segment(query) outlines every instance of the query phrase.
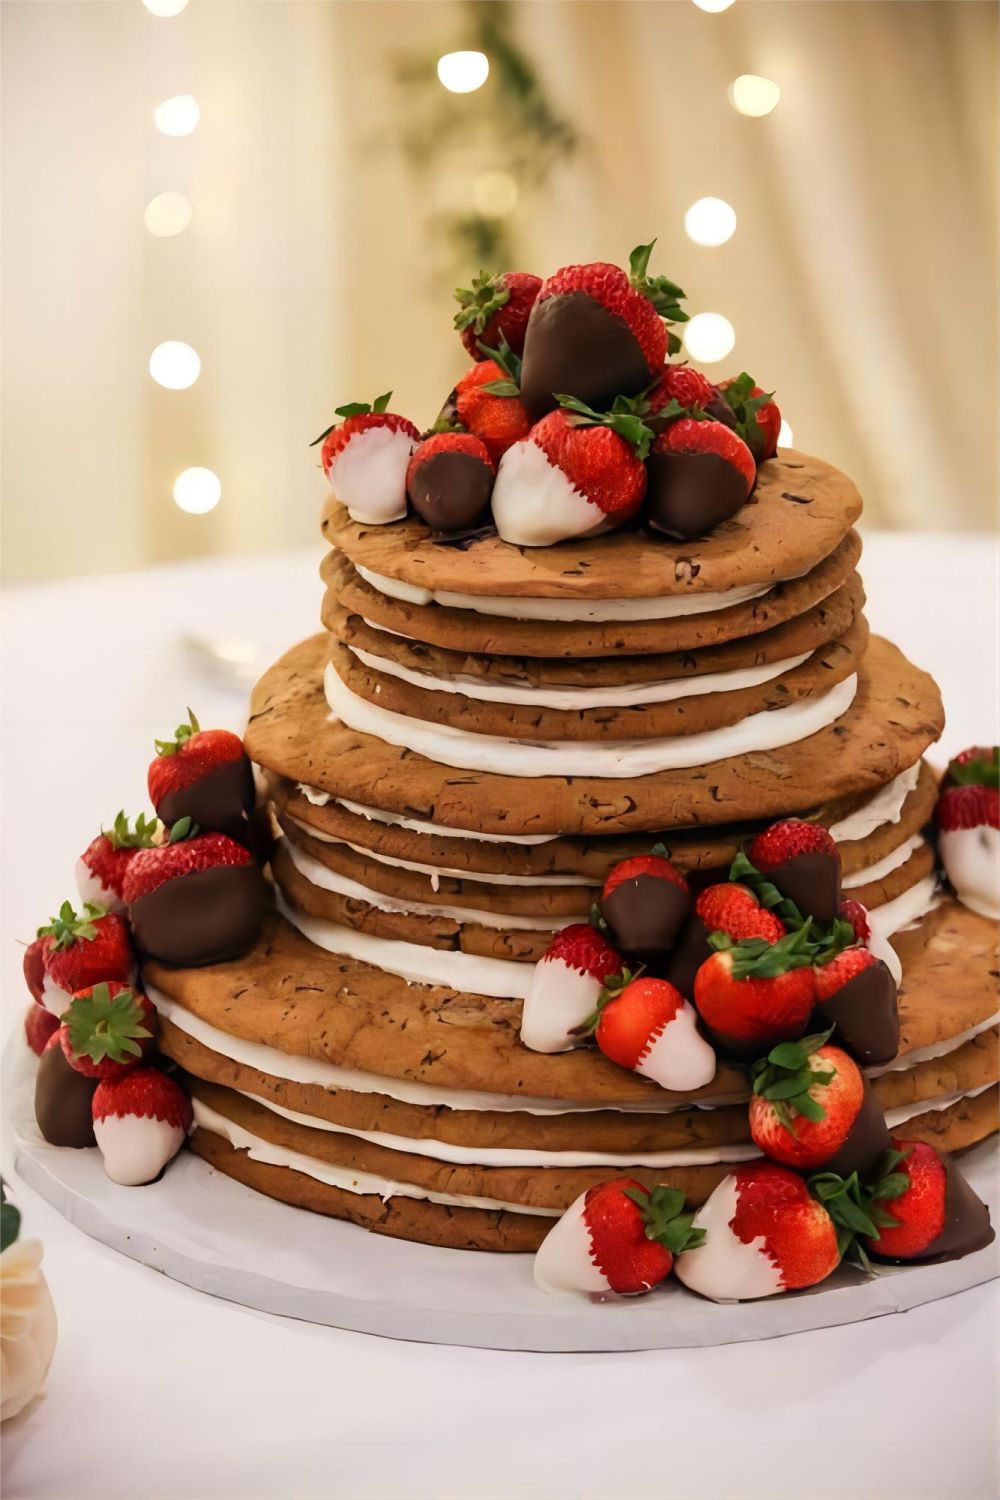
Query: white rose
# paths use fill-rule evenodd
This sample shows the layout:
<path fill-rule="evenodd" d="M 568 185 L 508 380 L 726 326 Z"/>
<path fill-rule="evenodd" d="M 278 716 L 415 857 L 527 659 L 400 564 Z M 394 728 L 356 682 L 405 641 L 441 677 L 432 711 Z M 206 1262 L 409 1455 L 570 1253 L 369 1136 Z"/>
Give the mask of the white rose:
<path fill-rule="evenodd" d="M 5 1421 L 25 1408 L 41 1389 L 55 1349 L 57 1324 L 53 1303 L 41 1265 L 43 1250 L 40 1240 L 17 1240 L 0 1254 L 0 1381 L 1 1386 L 0 1421 Z"/>

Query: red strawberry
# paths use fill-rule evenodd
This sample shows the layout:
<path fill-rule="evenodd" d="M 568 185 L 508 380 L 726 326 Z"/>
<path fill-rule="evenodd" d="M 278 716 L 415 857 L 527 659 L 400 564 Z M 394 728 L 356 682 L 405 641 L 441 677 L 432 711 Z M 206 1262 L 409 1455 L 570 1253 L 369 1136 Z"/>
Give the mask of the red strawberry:
<path fill-rule="evenodd" d="M 102 981 L 116 980 L 130 983 L 134 969 L 134 961 L 129 940 L 128 928 L 120 915 L 104 912 L 98 907 L 88 904 L 80 917 L 67 901 L 48 927 L 39 930 L 39 935 L 52 939 L 44 955 L 45 975 L 42 1001 L 54 1015 L 61 1015 L 77 991 Z"/>
<path fill-rule="evenodd" d="M 823 1166 L 844 1176 L 870 1168 L 888 1146 L 888 1134 L 883 1114 L 855 1062 L 840 1048 L 826 1043 L 827 1032 L 795 1042 L 784 1042 L 752 1066 L 753 1094 L 748 1115 L 752 1139 L 765 1155 L 803 1172 Z"/>
<path fill-rule="evenodd" d="M 990 827 L 1000 828 L 1000 793 L 994 788 L 977 784 L 951 786 L 942 793 L 936 805 L 935 818 L 939 829 L 946 833 Z"/>
<path fill-rule="evenodd" d="M 946 874 L 960 901 L 975 912 L 994 921 L 1000 918 L 1000 792 L 994 787 L 975 784 L 951 785 L 938 798 L 935 815 L 938 827 L 938 849 Z"/>
<path fill-rule="evenodd" d="M 637 247 L 630 258 L 630 274 L 607 262 L 563 267 L 542 284 L 529 319 L 524 347 L 521 389 L 526 408 L 537 418 L 554 408 L 558 393 L 566 393 L 600 409 L 619 396 L 636 396 L 661 372 L 669 345 L 679 348 L 679 341 L 667 331 L 664 319 L 675 322 L 687 319 L 679 306 L 684 293 L 665 277 L 649 278 L 646 271 L 653 244 Z"/>
<path fill-rule="evenodd" d="M 638 434 L 633 444 L 614 429 L 629 422 L 649 437 L 648 429 L 632 415 L 627 418 L 595 414 L 590 418 L 562 409 L 552 412 L 533 427 L 527 440 L 515 443 L 502 457 L 493 493 L 493 515 L 501 538 L 518 546 L 544 546 L 569 538 L 602 532 L 628 521 L 639 510 L 646 484 L 646 471 L 640 455 L 644 439 Z"/>
<path fill-rule="evenodd" d="M 152 1067 L 141 1067 L 118 1077 L 106 1079 L 99 1083 L 93 1097 L 92 1114 L 96 1139 L 102 1153 L 107 1176 L 123 1185 L 140 1185 L 154 1180 L 183 1144 L 193 1122 L 192 1108 L 189 1098 L 174 1080 Z"/>
<path fill-rule="evenodd" d="M 734 431 L 717 421 L 683 417 L 671 423 L 657 438 L 653 451 L 660 454 L 709 455 L 721 460 L 739 473 L 744 481 L 743 501 L 748 497 L 756 479 L 756 466 L 748 446 Z"/>
<path fill-rule="evenodd" d="M 82 901 L 101 906 L 106 910 L 119 912 L 125 908 L 121 893 L 124 874 L 129 861 L 137 848 L 152 846 L 158 829 L 157 819 L 147 819 L 140 813 L 134 832 L 124 812 L 119 811 L 111 831 L 103 831 L 94 838 L 77 862 L 76 881 L 78 892 Z"/>
<path fill-rule="evenodd" d="M 869 1186 L 871 1214 L 879 1233 L 864 1240 L 867 1248 L 876 1258 L 897 1261 L 958 1257 L 985 1247 L 995 1238 L 987 1209 L 948 1156 L 940 1155 L 931 1145 L 894 1138 L 876 1179 Z"/>
<path fill-rule="evenodd" d="M 650 530 L 681 539 L 703 536 L 736 513 L 748 499 L 757 472 L 750 451 L 739 436 L 721 422 L 682 415 L 662 429 L 653 446 L 648 465 L 648 483 L 644 519 Z M 677 407 L 666 407 L 663 414 L 676 413 Z"/>
<path fill-rule="evenodd" d="M 138 851 L 126 872 L 124 892 L 135 941 L 142 953 L 169 963 L 195 966 L 223 961 L 243 954 L 256 940 L 267 905 L 266 890 L 259 867 L 244 847 L 222 834 L 214 833 L 171 842 L 158 848 Z"/>
<path fill-rule="evenodd" d="M 735 942 L 748 938 L 761 938 L 770 943 L 777 941 L 787 933 L 784 924 L 771 912 L 762 907 L 749 888 L 734 882 L 710 886 L 700 893 L 695 903 L 695 912 L 702 920 L 708 932 L 722 931 Z"/>
<path fill-rule="evenodd" d="M 885 963 L 863 945 L 852 945 L 842 950 L 826 963 L 815 968 L 817 1011 L 825 1025 L 835 1024 L 838 1042 L 858 1061 L 867 1066 L 880 1065 L 891 1061 L 898 1054 L 900 1034 L 896 982 Z"/>
<path fill-rule="evenodd" d="M 492 276 L 480 271 L 469 289 L 458 289 L 454 294 L 460 309 L 454 319 L 454 325 L 460 332 L 463 345 L 473 359 L 478 358 L 481 344 L 496 348 L 502 337 L 517 356 L 523 351 L 526 330 L 531 309 L 542 285 L 541 278 L 529 273 L 507 272 Z"/>
<path fill-rule="evenodd" d="M 687 365 L 667 365 L 663 367 L 655 384 L 646 394 L 645 401 L 651 416 L 655 416 L 673 403 L 687 412 L 697 409 L 703 410 L 708 408 L 718 395 L 715 387 L 707 377 Z"/>
<path fill-rule="evenodd" d="M 223 832 L 241 842 L 250 842 L 250 826 L 247 815 L 254 805 L 255 795 L 252 767 L 239 736 L 223 729 L 203 730 L 189 708 L 189 722 L 177 727 L 173 740 L 155 740 L 156 756 L 148 768 L 147 781 L 150 798 L 162 822 L 170 827 L 188 818 L 202 829 Z M 140 846 L 148 848 L 154 841 L 151 837 Z"/>
<path fill-rule="evenodd" d="M 335 410 L 343 421 L 328 428 L 313 444 L 322 442 L 321 457 L 322 466 L 336 498 L 346 506 L 352 519 L 362 524 L 379 525 L 402 519 L 406 513 L 405 477 L 410 455 L 420 436 L 412 422 L 386 410 L 391 395 L 391 391 L 370 403 L 351 403 Z"/>
<path fill-rule="evenodd" d="M 68 1062 L 80 1073 L 93 1078 L 112 1078 L 121 1076 L 146 1060 L 152 1050 L 156 1016 L 156 1009 L 145 995 L 118 981 L 96 985 L 78 992 L 63 1015 L 60 1030 L 61 1045 Z"/>
<path fill-rule="evenodd" d="M 738 1167 L 727 1176 L 693 1217 L 693 1227 L 704 1229 L 707 1238 L 701 1248 L 689 1250 L 677 1258 L 676 1275 L 689 1288 L 715 1300 L 745 1300 L 810 1286 L 824 1280 L 836 1267 L 841 1259 L 836 1227 L 825 1207 L 811 1196 L 804 1180 L 796 1173 L 769 1161 Z"/>
<path fill-rule="evenodd" d="M 26 984 L 34 1000 L 39 1004 L 43 1004 L 45 972 L 45 955 L 51 944 L 51 937 L 37 937 L 26 947 L 23 958 L 23 972 Z"/>
<path fill-rule="evenodd" d="M 59 1018 L 40 1003 L 33 1003 L 27 1010 L 24 1021 L 25 1034 L 28 1045 L 36 1055 L 41 1056 L 50 1038 L 59 1028 Z"/>
<path fill-rule="evenodd" d="M 698 1031 L 696 1013 L 687 1000 L 667 981 L 649 977 L 641 977 L 612 992 L 601 1005 L 594 1038 L 602 1052 L 614 1062 L 652 1080 L 665 1089 L 680 1092 L 690 1092 L 711 1083 L 716 1071 L 715 1053 Z"/>
<path fill-rule="evenodd" d="M 699 969 L 695 979 L 695 1006 L 713 1037 L 730 1050 L 755 1056 L 779 1041 L 798 1039 L 804 1032 L 815 1001 L 815 984 L 805 927 L 772 944 L 760 939 L 744 940 L 734 946 L 720 948 Z M 729 940 L 716 934 L 712 945 L 728 944 Z"/>
<path fill-rule="evenodd" d="M 556 933 L 541 959 L 535 966 L 528 995 L 523 1004 L 521 1022 L 521 1039 L 524 1045 L 535 1051 L 550 1053 L 569 1050 L 579 1039 L 579 1029 L 596 1010 L 605 984 L 625 968 L 621 956 L 592 924 L 578 922 Z"/>
<path fill-rule="evenodd" d="M 750 862 L 772 882 L 783 895 L 797 906 L 800 912 L 823 924 L 833 922 L 839 912 L 841 896 L 841 867 L 839 849 L 827 829 L 820 824 L 798 819 L 788 819 L 773 824 L 753 841 L 749 854 Z"/>
<path fill-rule="evenodd" d="M 1000 787 L 1000 747 L 973 746 L 964 750 L 950 762 L 942 783 L 943 788 L 970 784 L 996 788 Z"/>
<path fill-rule="evenodd" d="M 495 475 L 493 460 L 483 441 L 469 433 L 444 432 L 435 434 L 423 440 L 414 451 L 407 470 L 407 492 L 415 511 L 435 533 L 441 534 L 472 529 L 482 521 L 489 506 Z"/>
<path fill-rule="evenodd" d="M 603 1295 L 610 1291 L 625 1295 L 644 1293 L 664 1280 L 673 1266 L 674 1257 L 703 1243 L 704 1235 L 692 1231 L 690 1215 L 683 1215 L 684 1193 L 665 1186 L 648 1189 L 633 1178 L 619 1178 L 589 1189 L 569 1207 L 540 1246 L 535 1258 L 534 1279 L 540 1290 Z"/>
<path fill-rule="evenodd" d="M 671 948 L 691 906 L 690 890 L 686 879 L 667 858 L 657 853 L 627 859 L 614 865 L 605 880 L 601 897 L 602 914 L 614 933 L 618 946 L 625 952 L 643 954 L 665 952 Z"/>
<path fill-rule="evenodd" d="M 781 414 L 770 393 L 765 393 L 745 371 L 739 376 L 721 382 L 717 388 L 737 419 L 737 430 L 749 447 L 758 465 L 774 456 L 777 450 L 781 424 Z"/>
<path fill-rule="evenodd" d="M 856 941 L 860 946 L 865 946 L 869 943 L 872 933 L 868 910 L 863 904 L 853 899 L 846 899 L 841 902 L 838 915 L 842 919 L 850 924 L 854 932 Z"/>
<path fill-rule="evenodd" d="M 533 423 L 520 399 L 517 381 L 492 358 L 476 363 L 458 382 L 449 403 L 462 429 L 482 439 L 495 466 L 513 443 L 526 439 Z"/>

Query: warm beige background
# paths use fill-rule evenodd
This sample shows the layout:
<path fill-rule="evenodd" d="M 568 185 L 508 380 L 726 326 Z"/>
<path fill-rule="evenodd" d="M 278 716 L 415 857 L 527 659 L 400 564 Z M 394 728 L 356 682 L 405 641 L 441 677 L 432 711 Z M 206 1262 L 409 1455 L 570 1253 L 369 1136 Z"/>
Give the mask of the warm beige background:
<path fill-rule="evenodd" d="M 193 0 L 177 19 L 156 19 L 136 0 L 5 0 L 3 7 L 3 265 L 4 569 L 13 579 L 112 570 L 201 553 L 278 549 L 313 536 L 320 485 L 308 443 L 339 403 L 395 387 L 396 402 L 420 423 L 430 420 L 462 363 L 446 292 L 431 276 L 425 197 L 396 151 L 381 144 L 401 106 L 391 77 L 394 48 L 461 46 L 464 12 L 447 1 Z M 822 452 L 855 475 L 878 524 L 943 529 L 994 525 L 996 9 L 992 3 L 883 3 L 879 0 L 742 0 L 716 17 L 683 0 L 524 0 L 516 21 L 558 104 L 590 141 L 541 198 L 518 206 L 525 265 L 543 273 L 568 260 L 623 257 L 634 243 L 659 234 L 658 266 L 686 286 L 691 310 L 720 310 L 735 324 L 738 345 L 714 377 L 748 367 L 776 391 L 799 446 Z M 706 193 L 727 198 L 740 216 L 736 236 L 720 249 L 697 248 L 683 235 L 683 210 Z M 191 342 L 202 355 L 203 376 L 188 392 L 161 391 L 145 371 L 151 347 L 169 337 Z M 215 468 L 225 491 L 209 517 L 183 516 L 169 498 L 175 474 L 194 463 Z M 726 86 L 738 72 L 761 72 L 781 83 L 782 102 L 768 119 L 744 120 L 727 105 Z M 194 223 L 180 238 L 157 241 L 142 226 L 145 201 L 164 188 L 180 188 L 194 201 Z M 167 140 L 151 124 L 155 104 L 182 91 L 197 95 L 203 120 L 190 138 Z M 439 163 L 432 191 L 450 194 L 490 163 L 489 152 Z"/>

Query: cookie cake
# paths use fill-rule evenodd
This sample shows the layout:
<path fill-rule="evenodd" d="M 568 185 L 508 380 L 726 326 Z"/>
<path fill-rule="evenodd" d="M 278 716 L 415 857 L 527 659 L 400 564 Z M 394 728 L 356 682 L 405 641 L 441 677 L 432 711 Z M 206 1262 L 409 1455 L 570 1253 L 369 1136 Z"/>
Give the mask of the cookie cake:
<path fill-rule="evenodd" d="M 78 869 L 84 914 L 67 907 L 28 949 L 29 1040 L 39 1053 L 38 1120 L 46 1140 L 100 1148 L 116 1181 L 151 1181 L 181 1145 L 256 1192 L 390 1236 L 459 1250 L 534 1253 L 537 1286 L 598 1296 L 648 1290 L 673 1273 L 691 1289 L 721 1299 L 767 1295 L 820 1282 L 845 1254 L 899 1261 L 969 1254 L 992 1239 L 987 1212 L 960 1175 L 961 1152 L 997 1130 L 998 1088 L 996 916 L 1000 915 L 996 752 L 973 746 L 941 778 L 925 759 L 945 723 L 938 686 L 865 621 L 857 487 L 826 461 L 778 445 L 779 408 L 745 373 L 716 385 L 677 359 L 683 292 L 648 269 L 648 245 L 628 265 L 567 266 L 550 277 L 482 275 L 463 293 L 455 323 L 473 362 L 426 433 L 379 400 L 345 407 L 319 442 L 327 481 L 320 631 L 275 662 L 253 690 L 245 740 L 189 722 L 158 748 L 149 776 L 155 816 L 99 834 Z"/>

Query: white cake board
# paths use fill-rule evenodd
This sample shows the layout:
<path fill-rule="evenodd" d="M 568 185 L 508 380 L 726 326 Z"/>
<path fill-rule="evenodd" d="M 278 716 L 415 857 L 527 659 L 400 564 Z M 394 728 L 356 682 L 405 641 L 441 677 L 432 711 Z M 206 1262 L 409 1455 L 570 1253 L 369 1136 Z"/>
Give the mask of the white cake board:
<path fill-rule="evenodd" d="M 131 1258 L 203 1292 L 265 1312 L 356 1331 L 422 1342 L 529 1351 L 574 1352 L 696 1347 L 748 1341 L 848 1323 L 902 1311 L 972 1288 L 1000 1274 L 998 1243 L 969 1257 L 940 1265 L 886 1268 L 869 1278 L 845 1266 L 818 1288 L 748 1304 L 714 1304 L 689 1293 L 673 1281 L 647 1297 L 600 1302 L 541 1294 L 532 1283 L 532 1257 L 441 1249 L 374 1235 L 356 1226 L 281 1204 L 239 1184 L 184 1151 L 154 1185 L 124 1188 L 106 1178 L 99 1150 L 54 1149 L 42 1140 L 33 1117 L 35 1058 L 19 1038 L 8 1047 L 4 1063 L 4 1087 L 14 1170 L 84 1233 Z M 962 1169 L 998 1219 L 997 1149 L 987 1141 L 963 1156 Z"/>

